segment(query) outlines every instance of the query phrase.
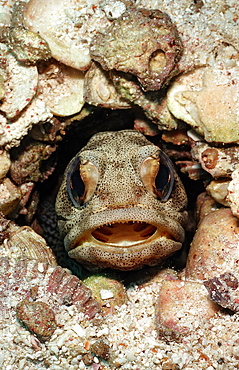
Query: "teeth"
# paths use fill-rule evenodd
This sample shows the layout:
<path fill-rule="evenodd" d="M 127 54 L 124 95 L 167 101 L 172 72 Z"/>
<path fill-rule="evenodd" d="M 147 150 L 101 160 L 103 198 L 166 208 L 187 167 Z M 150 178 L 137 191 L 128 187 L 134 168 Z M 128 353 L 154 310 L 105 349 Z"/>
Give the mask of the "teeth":
<path fill-rule="evenodd" d="M 113 233 L 114 232 L 110 230 L 109 227 L 105 226 L 103 226 L 99 228 L 98 231 L 98 232 L 103 234 L 106 235 L 112 235 Z"/>

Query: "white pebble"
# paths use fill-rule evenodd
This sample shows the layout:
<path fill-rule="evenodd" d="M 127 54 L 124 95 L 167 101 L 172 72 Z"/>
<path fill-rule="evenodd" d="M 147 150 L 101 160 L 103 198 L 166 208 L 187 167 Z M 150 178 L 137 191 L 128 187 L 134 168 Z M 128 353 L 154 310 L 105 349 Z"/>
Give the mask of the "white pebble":
<path fill-rule="evenodd" d="M 103 329 L 98 331 L 97 336 L 97 337 L 101 337 L 103 335 L 108 335 L 109 333 L 109 329 L 107 327 L 103 328 Z"/>
<path fill-rule="evenodd" d="M 135 354 L 131 351 L 126 351 L 125 353 L 127 360 L 132 362 L 133 361 L 136 359 Z"/>
<path fill-rule="evenodd" d="M 19 370 L 21 370 L 25 368 L 25 359 L 21 359 L 18 364 L 18 366 Z"/>
<path fill-rule="evenodd" d="M 72 330 L 80 337 L 85 337 L 86 333 L 85 329 L 83 327 L 76 323 L 76 324 L 72 326 Z"/>
<path fill-rule="evenodd" d="M 79 364 L 79 365 L 78 369 L 81 370 L 85 370 L 86 369 L 85 365 L 83 361 L 82 360 Z"/>
<path fill-rule="evenodd" d="M 64 333 L 58 338 L 57 343 L 58 348 L 61 348 L 63 345 L 72 334 L 72 331 L 67 331 Z"/>
<path fill-rule="evenodd" d="M 44 272 L 44 268 L 43 263 L 38 263 L 38 271 L 40 272 Z"/>
<path fill-rule="evenodd" d="M 58 355 L 59 351 L 59 348 L 55 345 L 51 345 L 50 347 L 49 345 L 51 352 L 52 353 L 55 355 Z"/>
<path fill-rule="evenodd" d="M 110 290 L 105 289 L 101 289 L 100 292 L 101 299 L 104 299 L 102 300 L 107 299 L 115 297 L 114 296 L 113 292 Z"/>

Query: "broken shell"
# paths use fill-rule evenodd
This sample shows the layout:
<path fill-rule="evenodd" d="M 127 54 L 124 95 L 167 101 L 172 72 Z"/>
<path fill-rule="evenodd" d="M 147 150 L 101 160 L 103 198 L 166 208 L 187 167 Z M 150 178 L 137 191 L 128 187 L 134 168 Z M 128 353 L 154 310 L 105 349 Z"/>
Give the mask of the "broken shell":
<path fill-rule="evenodd" d="M 239 78 L 239 67 L 227 68 L 221 62 L 211 67 L 206 67 L 194 70 L 182 75 L 175 79 L 167 94 L 167 103 L 170 111 L 176 118 L 181 119 L 196 129 L 199 133 L 204 135 L 206 141 L 211 142 L 217 142 L 230 143 L 239 141 L 239 133 L 236 128 L 239 124 L 238 112 L 239 106 L 239 93 L 237 81 Z"/>
<path fill-rule="evenodd" d="M 84 86 L 84 99 L 90 104 L 102 107 L 114 109 L 130 108 L 131 104 L 129 103 L 119 95 L 113 83 L 109 77 L 109 73 L 101 68 L 99 64 L 92 62 L 90 69 L 86 72 Z"/>
<path fill-rule="evenodd" d="M 185 129 L 173 129 L 175 130 L 165 131 L 162 134 L 162 140 L 164 140 L 166 142 L 171 143 L 175 145 L 189 145 L 189 137 L 187 134 L 187 130 Z"/>
<path fill-rule="evenodd" d="M 8 234 L 7 241 L 2 246 L 2 252 L 4 256 L 11 258 L 15 260 L 26 259 L 30 259 L 35 260 L 39 262 L 46 262 L 52 265 L 57 265 L 56 258 L 53 253 L 50 247 L 47 246 L 45 239 L 35 232 L 29 227 L 26 226 L 20 227 L 11 223 L 10 224 L 7 230 Z"/>
<path fill-rule="evenodd" d="M 109 0 L 105 0 L 100 3 L 100 7 L 105 13 L 108 19 L 113 20 L 119 18 L 126 10 L 126 6 L 125 2 L 127 1 L 127 3 L 128 6 L 133 5 L 133 2 L 130 0 L 128 1 L 126 0 L 120 1 L 117 0 L 112 3 L 113 2 Z"/>
<path fill-rule="evenodd" d="M 89 53 L 89 44 L 95 32 L 111 25 L 104 11 L 100 9 L 99 5 L 100 1 L 96 0 L 92 2 L 79 1 L 75 0 L 50 0 L 30 0 L 27 5 L 24 14 L 25 27 L 41 36 L 45 40 L 46 40 L 55 59 L 73 68 L 85 70 L 89 67 L 91 59 Z"/>
<path fill-rule="evenodd" d="M 5 97 L 5 92 L 4 79 L 3 75 L 0 74 L 0 99 L 3 99 L 4 95 Z"/>
<path fill-rule="evenodd" d="M 128 10 L 120 17 L 113 21 L 111 26 L 103 32 L 98 34 L 92 39 L 90 51 L 92 59 L 100 63 L 104 70 L 113 70 L 131 73 L 136 76 L 144 90 L 159 90 L 173 75 L 182 50 L 182 46 L 179 36 L 175 27 L 167 14 L 157 10 L 137 9 L 133 8 Z"/>
<path fill-rule="evenodd" d="M 159 134 L 160 132 L 156 126 L 148 119 L 142 115 L 143 116 L 139 115 L 138 117 L 134 119 L 134 129 L 139 132 L 140 132 L 146 136 L 155 136 Z"/>
<path fill-rule="evenodd" d="M 49 307 L 47 303 L 39 301 L 35 302 L 28 300 L 24 300 L 17 304 L 16 309 L 17 318 L 32 332 L 37 336 L 40 341 L 44 342 L 50 339 L 57 327 L 53 310 Z"/>
<path fill-rule="evenodd" d="M 80 354 L 82 350 L 82 338 L 80 337 L 79 330 L 84 331 L 83 326 L 88 325 L 88 320 L 94 317 L 100 309 L 99 305 L 91 296 L 90 290 L 83 285 L 79 279 L 71 275 L 59 266 L 55 267 L 48 264 L 32 260 L 24 260 L 16 261 L 12 258 L 0 258 L 0 284 L 1 288 L 0 301 L 0 329 L 4 336 L 9 339 L 7 346 L 3 346 L 4 364 L 9 363 L 10 358 L 15 370 L 22 368 L 21 363 L 22 354 L 24 359 L 29 356 L 32 358 L 27 362 L 32 368 L 32 359 L 36 352 L 42 349 L 47 356 L 39 359 L 39 356 L 35 357 L 43 368 L 48 368 L 48 359 L 54 363 L 51 367 L 55 369 L 55 355 L 62 349 L 67 347 L 74 358 Z M 25 308 L 21 315 L 21 318 L 29 328 L 42 339 L 51 339 L 41 345 L 37 338 L 32 335 L 16 319 L 16 307 L 19 303 L 22 307 L 23 304 Z M 49 338 L 52 333 L 46 330 L 50 320 L 46 317 L 44 308 L 46 307 L 52 318 L 54 317 L 58 326 L 53 335 Z M 41 328 L 36 321 L 34 310 L 39 308 L 39 319 L 43 325 L 44 333 Z M 64 361 L 64 354 L 59 357 Z M 82 327 L 77 322 L 82 322 Z M 16 357 L 16 352 L 21 355 Z M 65 362 L 61 369 L 65 368 Z M 46 332 L 47 338 L 43 337 Z M 45 357 L 47 360 L 46 366 Z"/>
<path fill-rule="evenodd" d="M 4 178 L 0 183 L 0 210 L 4 215 L 8 215 L 10 213 L 16 208 L 20 201 L 21 197 L 21 193 L 19 189 L 13 184 L 9 178 Z"/>
<path fill-rule="evenodd" d="M 3 32 L 1 31 L 10 26 L 11 22 L 11 13 L 12 7 L 11 9 L 12 2 L 10 1 L 6 1 L 8 2 L 1 2 L 0 7 L 0 30 L 1 34 Z"/>
<path fill-rule="evenodd" d="M 0 106 L 0 110 L 6 114 L 7 118 L 11 119 L 16 117 L 29 103 L 32 99 L 36 93 L 37 86 L 38 80 L 38 74 L 36 66 L 26 66 L 17 62 L 14 56 L 10 54 L 6 45 L 0 43 L 0 59 L 1 65 L 0 69 L 1 73 L 4 77 L 5 82 L 4 83 L 5 94 Z"/>
<path fill-rule="evenodd" d="M 50 109 L 52 113 L 58 116 L 67 116 L 79 113 L 84 104 L 83 92 L 84 80 L 84 73 L 73 68 L 64 65 L 56 61 L 51 61 L 40 68 L 38 87 L 39 98 L 45 101 L 45 102 Z"/>
<path fill-rule="evenodd" d="M 204 172 L 201 167 L 199 163 L 197 161 L 187 160 L 179 160 L 175 161 L 175 163 L 180 169 L 181 172 L 187 174 L 190 179 L 194 180 L 198 180 L 202 178 L 203 178 Z"/>
<path fill-rule="evenodd" d="M 91 319 L 100 311 L 100 305 L 92 298 L 90 289 L 83 285 L 81 281 L 75 276 L 70 274 L 60 266 L 53 266 L 47 263 L 41 262 L 34 260 L 21 260 L 17 261 L 5 257 L 0 259 L 0 279 L 3 289 L 0 298 L 0 305 L 3 311 L 8 310 L 10 315 L 14 313 L 8 305 L 13 301 L 17 303 L 23 300 L 31 300 L 33 296 L 36 301 L 40 301 L 47 302 L 49 306 L 55 314 L 59 312 L 64 305 L 74 305 L 78 311 L 83 312 L 86 318 Z"/>

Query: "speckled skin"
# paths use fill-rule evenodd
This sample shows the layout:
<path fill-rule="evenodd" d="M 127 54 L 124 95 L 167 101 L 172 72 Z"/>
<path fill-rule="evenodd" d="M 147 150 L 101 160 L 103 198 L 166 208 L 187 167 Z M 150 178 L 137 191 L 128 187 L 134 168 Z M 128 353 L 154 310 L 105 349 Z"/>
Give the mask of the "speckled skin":
<path fill-rule="evenodd" d="M 65 247 L 70 257 L 85 265 L 90 269 L 96 267 L 104 268 L 108 267 L 121 270 L 129 270 L 140 268 L 145 265 L 155 265 L 180 248 L 184 239 L 184 227 L 187 217 L 186 207 L 187 197 L 183 186 L 175 171 L 175 180 L 173 190 L 169 199 L 163 202 L 154 197 L 145 187 L 140 175 L 140 168 L 144 160 L 148 157 L 159 151 L 159 148 L 150 142 L 139 132 L 132 130 L 124 130 L 116 132 L 104 132 L 94 135 L 83 149 L 76 155 L 86 160 L 90 160 L 98 168 L 98 182 L 92 197 L 84 206 L 74 206 L 67 192 L 67 176 L 71 163 L 67 167 L 56 201 L 56 211 L 59 218 L 58 226 L 64 239 Z M 112 224 L 112 231 L 116 224 L 123 223 L 126 230 L 128 221 L 133 221 L 138 226 L 141 221 L 154 226 L 159 230 L 151 236 L 130 244 L 119 243 L 103 242 L 93 237 L 91 233 L 98 228 L 106 224 Z M 122 238 L 124 238 L 124 230 L 122 230 Z"/>

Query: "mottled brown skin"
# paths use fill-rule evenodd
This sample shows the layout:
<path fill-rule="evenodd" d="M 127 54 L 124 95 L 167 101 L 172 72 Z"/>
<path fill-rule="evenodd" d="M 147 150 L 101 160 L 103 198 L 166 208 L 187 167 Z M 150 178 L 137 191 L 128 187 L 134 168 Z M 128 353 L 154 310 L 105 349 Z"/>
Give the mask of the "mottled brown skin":
<path fill-rule="evenodd" d="M 56 211 L 59 218 L 59 228 L 64 240 L 65 247 L 71 257 L 90 268 L 98 267 L 103 268 L 108 267 L 121 270 L 130 270 L 143 267 L 145 265 L 153 265 L 157 264 L 180 248 L 184 239 L 184 227 L 187 217 L 186 209 L 187 197 L 183 186 L 175 171 L 175 179 L 173 189 L 169 199 L 163 202 L 158 199 L 147 190 L 141 178 L 140 171 L 143 161 L 161 150 L 138 132 L 133 130 L 125 130 L 116 132 L 104 132 L 94 135 L 87 144 L 77 155 L 81 157 L 83 161 L 88 160 L 95 165 L 98 170 L 98 180 L 91 198 L 85 205 L 76 207 L 72 202 L 67 191 L 67 175 L 72 162 L 67 167 L 64 178 L 57 197 L 56 206 Z M 156 231 L 147 237 L 141 229 L 141 223 L 148 225 L 148 229 L 152 228 Z M 101 227 L 105 230 L 103 236 L 97 229 Z M 100 240 L 97 237 L 99 233 L 106 240 Z M 110 230 L 112 231 L 112 235 L 106 235 Z"/>

